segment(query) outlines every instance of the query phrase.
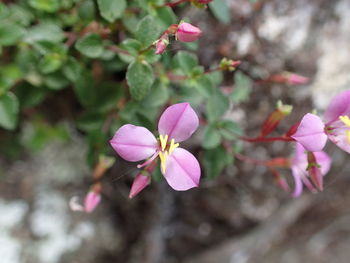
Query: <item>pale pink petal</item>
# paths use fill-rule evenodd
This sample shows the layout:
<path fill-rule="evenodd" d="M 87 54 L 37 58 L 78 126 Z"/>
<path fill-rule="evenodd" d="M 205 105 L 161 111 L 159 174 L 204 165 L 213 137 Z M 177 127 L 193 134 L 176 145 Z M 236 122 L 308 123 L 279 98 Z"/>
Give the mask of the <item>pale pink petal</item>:
<path fill-rule="evenodd" d="M 100 194 L 98 194 L 92 191 L 91 191 L 86 195 L 84 203 L 84 208 L 85 212 L 90 213 L 95 209 L 100 202 L 101 201 L 101 197 Z"/>
<path fill-rule="evenodd" d="M 116 152 L 125 160 L 134 162 L 138 161 L 143 160 L 153 155 L 156 151 L 158 146 L 157 141 L 153 134 L 150 131 L 143 127 L 126 124 L 119 129 L 115 134 L 110 143 Z"/>
<path fill-rule="evenodd" d="M 329 139 L 334 143 L 340 148 L 345 151 L 345 152 L 350 153 L 350 145 L 347 138 L 346 133 L 347 130 L 350 130 L 350 128 L 345 125 L 344 123 L 339 120 L 332 123 L 332 125 L 333 129 L 327 133 Z"/>
<path fill-rule="evenodd" d="M 197 160 L 191 153 L 186 150 L 182 148 L 176 148 L 172 154 L 168 158 L 166 165 L 166 171 L 164 176 L 170 186 L 175 190 L 180 191 L 184 191 L 194 187 L 198 187 L 201 174 L 200 166 Z"/>
<path fill-rule="evenodd" d="M 297 130 L 291 137 L 301 144 L 302 144 L 305 149 L 312 152 L 321 151 L 324 147 L 327 141 L 327 136 L 324 132 L 324 125 L 321 119 L 317 116 L 313 114 L 308 113 L 303 117 Z"/>
<path fill-rule="evenodd" d="M 189 138 L 194 132 L 198 128 L 199 122 L 198 116 L 195 112 L 191 107 L 189 103 L 179 103 L 171 106 L 166 109 L 161 116 L 158 124 L 158 128 L 159 134 L 163 135 L 167 135 L 169 136 L 168 140 L 173 139 L 177 142 L 183 141 Z"/>
<path fill-rule="evenodd" d="M 198 28 L 188 23 L 184 22 L 178 26 L 178 28 L 176 34 L 177 39 L 183 42 L 191 42 L 197 40 L 202 33 L 202 31 Z"/>
<path fill-rule="evenodd" d="M 327 124 L 328 125 L 339 119 L 339 116 L 346 115 L 350 116 L 350 90 L 347 90 L 335 96 L 331 101 L 328 107 L 325 112 L 324 117 Z"/>
<path fill-rule="evenodd" d="M 294 192 L 292 194 L 293 197 L 299 197 L 301 194 L 303 190 L 303 186 L 301 176 L 302 171 L 299 169 L 295 167 L 292 167 L 292 173 L 294 180 Z"/>
<path fill-rule="evenodd" d="M 143 189 L 149 185 L 151 181 L 151 177 L 150 176 L 146 176 L 140 173 L 135 178 L 131 187 L 130 193 L 129 194 L 129 198 L 132 198 L 142 191 Z"/>
<path fill-rule="evenodd" d="M 332 161 L 332 159 L 326 152 L 322 151 L 323 152 L 315 152 L 314 155 L 316 159 L 317 163 L 322 167 L 320 167 L 321 173 L 323 176 L 327 174 L 330 169 Z"/>

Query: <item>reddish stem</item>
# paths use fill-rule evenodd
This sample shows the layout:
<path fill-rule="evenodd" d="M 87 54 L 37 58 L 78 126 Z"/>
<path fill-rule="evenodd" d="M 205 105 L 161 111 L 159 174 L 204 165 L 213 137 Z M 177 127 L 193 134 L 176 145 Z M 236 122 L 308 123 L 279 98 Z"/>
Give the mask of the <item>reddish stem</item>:
<path fill-rule="evenodd" d="M 189 2 L 189 0 L 177 0 L 179 1 L 171 2 L 158 6 L 156 7 L 166 7 L 166 6 L 170 7 L 174 7 L 180 4 L 185 2 Z"/>

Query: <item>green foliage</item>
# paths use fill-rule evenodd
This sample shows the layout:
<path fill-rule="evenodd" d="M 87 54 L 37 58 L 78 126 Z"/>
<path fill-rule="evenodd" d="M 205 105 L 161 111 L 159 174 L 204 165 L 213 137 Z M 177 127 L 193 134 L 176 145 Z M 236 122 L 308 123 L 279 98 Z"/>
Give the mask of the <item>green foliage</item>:
<path fill-rule="evenodd" d="M 238 72 L 234 73 L 234 88 L 231 94 L 222 90 L 223 74 L 215 65 L 202 65 L 198 56 L 198 43 L 179 43 L 175 48 L 169 47 L 166 52 L 160 55 L 155 54 L 154 44 L 169 26 L 179 23 L 182 19 L 176 15 L 173 8 L 164 6 L 165 0 L 96 0 L 30 0 L 28 1 L 9 1 L 0 4 L 0 52 L 3 59 L 0 68 L 0 128 L 10 132 L 1 131 L 5 138 L 10 138 L 19 142 L 8 151 L 13 157 L 18 151 L 14 149 L 21 145 L 30 150 L 40 150 L 44 145 L 52 140 L 61 139 L 68 140 L 67 129 L 63 123 L 70 122 L 70 127 L 74 127 L 85 136 L 88 147 L 87 160 L 92 167 L 100 154 L 110 154 L 111 150 L 108 141 L 116 130 L 125 123 L 144 126 L 155 132 L 158 118 L 166 106 L 174 103 L 189 101 L 204 121 L 199 132 L 202 136 L 199 153 L 203 161 L 203 166 L 208 177 L 214 177 L 220 174 L 226 166 L 232 163 L 232 153 L 222 146 L 225 142 L 236 145 L 237 138 L 243 133 L 238 124 L 226 118 L 230 106 L 247 99 L 252 85 L 248 77 Z M 224 0 L 215 0 L 210 5 L 210 10 L 223 22 L 227 24 L 230 20 L 229 12 Z M 170 46 L 177 41 L 175 35 L 169 35 Z M 186 2 L 178 7 L 189 6 Z"/>

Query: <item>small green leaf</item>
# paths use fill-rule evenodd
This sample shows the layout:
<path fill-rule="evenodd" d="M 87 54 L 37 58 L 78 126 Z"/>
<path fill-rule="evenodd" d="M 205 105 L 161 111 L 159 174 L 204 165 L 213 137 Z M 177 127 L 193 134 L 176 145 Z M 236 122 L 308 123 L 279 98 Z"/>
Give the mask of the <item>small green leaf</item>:
<path fill-rule="evenodd" d="M 80 18 L 85 21 L 90 21 L 94 20 L 95 16 L 95 8 L 94 1 L 84 1 L 79 5 L 78 9 L 78 13 Z"/>
<path fill-rule="evenodd" d="M 232 156 L 228 155 L 223 146 L 218 146 L 217 148 L 206 150 L 203 157 L 202 162 L 206 176 L 207 178 L 212 179 L 220 175 L 223 170 L 226 166 L 232 162 Z"/>
<path fill-rule="evenodd" d="M 243 132 L 239 125 L 235 122 L 230 120 L 223 120 L 218 123 L 218 127 L 220 128 L 220 132 L 223 137 L 228 140 L 233 140 L 237 138 L 237 136 L 241 136 Z"/>
<path fill-rule="evenodd" d="M 19 107 L 18 99 L 17 98 L 13 93 L 9 92 L 8 93 L 1 96 L 0 97 L 0 126 L 4 128 L 9 130 L 13 130 L 17 126 Z"/>
<path fill-rule="evenodd" d="M 209 122 L 213 122 L 217 120 L 228 110 L 229 106 L 229 101 L 227 97 L 218 90 L 214 88 L 214 91 L 208 100 L 207 105 L 207 115 Z"/>
<path fill-rule="evenodd" d="M 146 16 L 138 23 L 136 33 L 137 39 L 141 41 L 143 43 L 144 47 L 148 47 L 149 46 L 155 41 L 159 38 L 162 32 L 162 29 L 155 19 L 151 16 Z"/>
<path fill-rule="evenodd" d="M 252 88 L 252 81 L 247 76 L 240 72 L 236 72 L 234 76 L 234 81 L 235 83 L 233 91 L 231 95 L 230 96 L 232 100 L 233 101 L 238 103 L 244 101 L 246 101 L 248 98 Z"/>
<path fill-rule="evenodd" d="M 81 104 L 85 106 L 90 106 L 94 103 L 95 99 L 96 92 L 95 89 L 95 82 L 93 78 L 90 73 L 86 72 L 83 72 L 80 76 L 79 78 L 74 84 L 73 88 L 78 99 Z"/>
<path fill-rule="evenodd" d="M 156 10 L 157 14 L 156 18 L 157 17 L 164 27 L 167 27 L 171 25 L 171 24 L 175 24 L 177 20 L 177 18 L 175 14 L 171 8 L 169 7 L 165 7 L 161 8 L 157 8 Z"/>
<path fill-rule="evenodd" d="M 150 91 L 143 101 L 143 105 L 144 105 L 147 107 L 159 107 L 165 104 L 169 97 L 169 93 L 168 88 L 165 84 L 160 82 L 161 81 L 156 81 L 153 85 Z"/>
<path fill-rule="evenodd" d="M 102 126 L 103 126 L 104 122 L 105 115 L 98 112 L 94 110 L 90 111 L 87 111 L 82 114 L 78 119 L 77 124 L 78 128 L 86 132 L 90 132 L 98 130 L 101 130 Z"/>
<path fill-rule="evenodd" d="M 230 23 L 231 19 L 229 6 L 228 8 L 226 0 L 216 0 L 209 3 L 209 7 L 212 12 L 217 19 L 223 23 L 226 24 Z"/>
<path fill-rule="evenodd" d="M 221 142 L 221 136 L 219 131 L 214 127 L 210 125 L 209 125 L 205 127 L 204 132 L 204 137 L 202 142 L 202 146 L 207 149 L 211 149 L 217 147 Z"/>
<path fill-rule="evenodd" d="M 26 108 L 33 107 L 41 103 L 45 97 L 46 91 L 41 87 L 37 87 L 33 86 L 26 82 L 24 82 L 16 86 L 15 90 L 19 100 L 21 108 Z"/>
<path fill-rule="evenodd" d="M 198 59 L 196 55 L 185 51 L 180 51 L 176 54 L 175 59 L 176 59 L 179 66 L 184 72 L 186 74 L 190 73 L 192 69 L 198 65 Z"/>
<path fill-rule="evenodd" d="M 75 45 L 76 49 L 82 53 L 84 55 L 90 58 L 96 58 L 100 56 L 103 52 L 103 49 L 102 40 L 99 35 L 95 34 L 90 34 L 86 35 L 77 41 Z"/>
<path fill-rule="evenodd" d="M 47 12 L 52 13 L 56 11 L 60 8 L 60 1 L 54 0 L 29 0 L 29 5 L 35 9 Z"/>
<path fill-rule="evenodd" d="M 63 67 L 63 69 L 62 70 L 65 77 L 72 82 L 76 82 L 80 76 L 80 75 L 82 71 L 83 70 L 81 65 L 80 64 L 75 58 L 71 57 Z"/>
<path fill-rule="evenodd" d="M 63 59 L 64 59 L 60 54 L 56 53 L 51 53 L 46 55 L 42 58 L 42 59 L 39 64 L 39 68 L 42 73 L 46 74 L 51 73 L 58 70 L 62 65 L 63 63 Z"/>
<path fill-rule="evenodd" d="M 127 82 L 129 86 L 131 96 L 136 100 L 142 100 L 148 93 L 154 81 L 154 77 L 152 68 L 149 64 L 136 61 L 129 65 L 126 76 Z"/>
<path fill-rule="evenodd" d="M 214 91 L 214 86 L 211 80 L 207 75 L 204 75 L 198 79 L 196 83 L 196 88 L 202 97 L 209 98 Z"/>
<path fill-rule="evenodd" d="M 68 86 L 69 85 L 69 81 L 65 78 L 61 72 L 55 72 L 44 77 L 44 83 L 49 89 L 56 90 L 60 90 Z"/>
<path fill-rule="evenodd" d="M 108 22 L 113 23 L 116 19 L 121 17 L 126 7 L 126 1 L 124 0 L 97 0 L 101 16 L 108 21 Z"/>
<path fill-rule="evenodd" d="M 42 23 L 44 24 L 39 24 L 30 28 L 24 38 L 24 41 L 31 44 L 35 42 L 42 41 L 46 41 L 54 43 L 58 43 L 62 41 L 65 37 L 63 32 L 61 28 L 57 25 L 52 23 Z"/>
<path fill-rule="evenodd" d="M 24 34 L 25 32 L 23 28 L 15 24 L 5 23 L 1 22 L 3 23 L 0 23 L 0 45 L 7 46 L 15 44 Z"/>

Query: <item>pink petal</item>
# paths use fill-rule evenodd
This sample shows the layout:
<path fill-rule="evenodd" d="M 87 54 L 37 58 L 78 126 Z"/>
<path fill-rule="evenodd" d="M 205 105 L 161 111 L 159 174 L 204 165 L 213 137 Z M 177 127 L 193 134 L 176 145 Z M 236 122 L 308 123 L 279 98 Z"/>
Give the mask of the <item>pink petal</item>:
<path fill-rule="evenodd" d="M 178 28 L 176 34 L 177 39 L 183 42 L 191 42 L 197 40 L 202 33 L 202 31 L 198 28 L 188 23 L 184 22 L 178 26 Z"/>
<path fill-rule="evenodd" d="M 329 139 L 334 143 L 340 148 L 345 151 L 345 152 L 350 153 L 350 145 L 347 138 L 346 133 L 347 130 L 349 130 L 349 127 L 348 127 L 343 123 L 339 120 L 332 123 L 332 125 L 333 129 L 329 132 L 327 134 Z"/>
<path fill-rule="evenodd" d="M 321 151 L 324 147 L 327 141 L 327 136 L 324 132 L 324 125 L 321 119 L 317 116 L 313 114 L 308 113 L 303 117 L 297 130 L 291 137 L 301 144 L 302 144 L 305 149 L 312 152 Z"/>
<path fill-rule="evenodd" d="M 327 174 L 330 169 L 332 161 L 332 159 L 326 152 L 322 151 L 323 152 L 315 152 L 314 154 L 317 162 L 321 167 L 320 166 L 321 173 L 323 176 Z"/>
<path fill-rule="evenodd" d="M 302 171 L 299 169 L 295 167 L 292 167 L 292 173 L 294 180 L 294 188 L 295 188 L 293 193 L 292 194 L 293 197 L 299 197 L 301 194 L 303 190 L 303 188 L 301 176 Z"/>
<path fill-rule="evenodd" d="M 95 209 L 100 202 L 101 201 L 101 197 L 100 194 L 98 194 L 92 191 L 89 191 L 85 198 L 84 205 L 85 212 L 90 213 Z"/>
<path fill-rule="evenodd" d="M 167 108 L 163 113 L 160 118 L 158 125 L 158 129 L 160 134 L 169 136 L 168 140 L 175 139 L 176 142 L 180 142 L 185 140 L 189 138 L 194 132 L 198 128 L 199 122 L 198 116 L 195 112 L 191 107 L 189 103 L 178 103 L 180 104 L 175 104 Z"/>
<path fill-rule="evenodd" d="M 150 131 L 143 127 L 126 124 L 119 129 L 115 134 L 110 143 L 116 152 L 125 160 L 134 162 L 138 161 L 143 160 L 151 156 L 156 152 L 157 148 L 157 141 L 153 134 Z"/>
<path fill-rule="evenodd" d="M 338 120 L 339 116 L 346 115 L 350 116 L 350 90 L 347 90 L 335 96 L 331 101 L 328 107 L 325 112 L 324 117 L 327 124 L 328 125 L 332 123 L 337 120 Z"/>
<path fill-rule="evenodd" d="M 166 171 L 164 176 L 170 186 L 175 190 L 180 191 L 184 191 L 194 187 L 198 187 L 201 174 L 200 166 L 197 160 L 191 153 L 186 150 L 182 148 L 176 148 L 172 154 L 168 158 L 166 165 Z"/>
<path fill-rule="evenodd" d="M 143 189 L 149 185 L 151 181 L 151 177 L 150 176 L 146 176 L 140 173 L 135 178 L 131 187 L 130 193 L 129 194 L 129 198 L 132 198 L 142 191 Z"/>

